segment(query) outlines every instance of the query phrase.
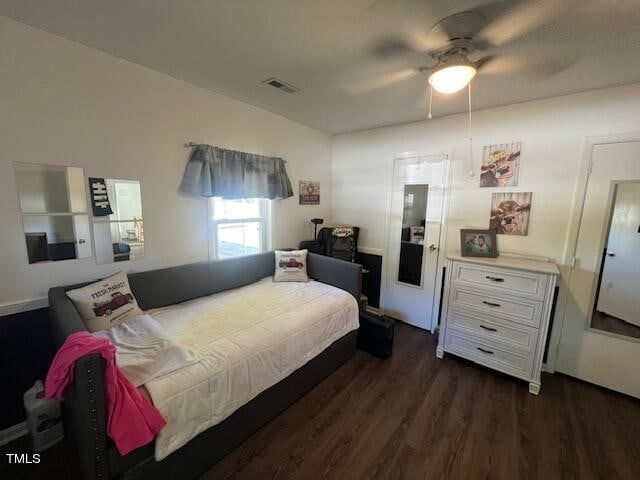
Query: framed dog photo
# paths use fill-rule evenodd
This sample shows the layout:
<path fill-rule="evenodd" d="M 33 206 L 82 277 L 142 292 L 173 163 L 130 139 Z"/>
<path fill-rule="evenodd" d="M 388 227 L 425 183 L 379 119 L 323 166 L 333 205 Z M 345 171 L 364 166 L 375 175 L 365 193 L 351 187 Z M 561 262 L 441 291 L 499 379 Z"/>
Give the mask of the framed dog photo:
<path fill-rule="evenodd" d="M 471 229 L 460 229 L 461 243 L 461 256 L 494 258 L 498 256 L 496 234 L 495 230 Z"/>

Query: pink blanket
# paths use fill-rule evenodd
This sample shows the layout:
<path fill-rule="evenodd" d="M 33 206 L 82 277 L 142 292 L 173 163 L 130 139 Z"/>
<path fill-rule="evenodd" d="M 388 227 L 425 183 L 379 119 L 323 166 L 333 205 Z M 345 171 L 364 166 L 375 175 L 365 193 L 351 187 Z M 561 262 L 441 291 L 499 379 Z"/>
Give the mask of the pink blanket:
<path fill-rule="evenodd" d="M 75 362 L 84 355 L 98 353 L 103 357 L 106 363 L 105 377 L 108 415 L 108 424 L 107 433 L 114 442 L 120 454 L 124 455 L 137 448 L 149 443 L 166 424 L 165 420 L 149 400 L 139 392 L 131 382 L 121 371 L 116 363 L 115 356 L 116 348 L 107 339 L 96 337 L 87 332 L 77 332 L 68 337 L 54 358 L 46 379 L 45 393 L 48 398 L 63 399 L 65 388 L 72 382 Z"/>

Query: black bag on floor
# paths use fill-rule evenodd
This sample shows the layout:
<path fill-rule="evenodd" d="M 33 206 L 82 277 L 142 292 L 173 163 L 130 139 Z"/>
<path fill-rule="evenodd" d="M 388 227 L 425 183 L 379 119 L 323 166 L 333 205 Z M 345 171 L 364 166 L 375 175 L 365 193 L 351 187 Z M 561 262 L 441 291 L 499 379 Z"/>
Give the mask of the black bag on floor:
<path fill-rule="evenodd" d="M 395 327 L 395 320 L 384 316 L 378 316 L 364 311 L 360 313 L 360 326 L 358 334 L 358 347 L 363 350 L 376 356 L 384 359 L 390 357 L 393 351 L 393 342 Z"/>

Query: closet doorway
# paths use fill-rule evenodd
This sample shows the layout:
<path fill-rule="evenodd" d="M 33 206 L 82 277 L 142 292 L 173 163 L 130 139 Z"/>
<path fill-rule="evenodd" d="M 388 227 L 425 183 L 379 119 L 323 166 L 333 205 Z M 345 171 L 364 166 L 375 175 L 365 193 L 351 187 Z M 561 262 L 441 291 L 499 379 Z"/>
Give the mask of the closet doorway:
<path fill-rule="evenodd" d="M 449 160 L 449 155 L 416 155 L 394 159 L 391 178 L 390 197 L 387 218 L 387 236 L 385 252 L 384 287 L 382 294 L 382 309 L 386 315 L 426 330 L 431 330 L 437 325 L 441 282 L 441 249 L 445 230 L 443 224 L 445 212 L 446 185 Z"/>
<path fill-rule="evenodd" d="M 630 134 L 611 137 L 588 139 L 586 143 L 583 176 L 579 184 L 576 201 L 578 208 L 573 220 L 568 262 L 574 264 L 568 282 L 565 314 L 556 363 L 556 370 L 596 384 L 640 398 L 640 379 L 637 366 L 640 355 L 640 340 L 634 331 L 640 328 L 638 253 L 640 242 L 640 134 Z"/>

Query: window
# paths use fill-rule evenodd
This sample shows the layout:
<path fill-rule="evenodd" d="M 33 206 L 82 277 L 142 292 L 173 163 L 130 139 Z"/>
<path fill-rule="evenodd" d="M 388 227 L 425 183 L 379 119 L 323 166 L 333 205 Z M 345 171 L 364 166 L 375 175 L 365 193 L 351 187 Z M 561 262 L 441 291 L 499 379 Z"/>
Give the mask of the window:
<path fill-rule="evenodd" d="M 264 252 L 270 248 L 270 204 L 268 200 L 262 199 L 224 200 L 220 198 L 214 198 L 211 203 L 212 208 L 211 223 L 211 242 L 214 259 L 222 259 Z"/>

